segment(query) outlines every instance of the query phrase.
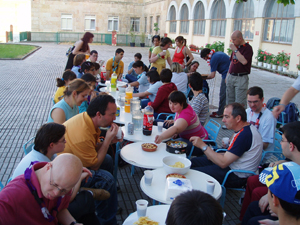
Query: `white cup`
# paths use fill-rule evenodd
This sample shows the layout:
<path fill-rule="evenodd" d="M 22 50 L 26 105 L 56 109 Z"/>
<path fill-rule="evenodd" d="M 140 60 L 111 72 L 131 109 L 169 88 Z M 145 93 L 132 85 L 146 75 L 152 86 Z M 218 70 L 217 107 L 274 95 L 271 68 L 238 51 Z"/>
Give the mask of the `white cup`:
<path fill-rule="evenodd" d="M 158 130 L 160 132 L 162 132 L 164 122 L 157 122 Z"/>
<path fill-rule="evenodd" d="M 224 137 L 222 140 L 223 142 L 226 147 L 224 148 L 228 148 L 229 144 L 229 138 L 228 137 Z"/>
<path fill-rule="evenodd" d="M 166 50 L 163 50 L 163 52 L 166 52 Z"/>
<path fill-rule="evenodd" d="M 122 137 L 122 130 L 120 126 L 118 129 L 117 136 L 116 134 L 117 139 L 121 139 Z"/>
<path fill-rule="evenodd" d="M 153 177 L 153 171 L 149 170 L 145 170 L 144 172 L 145 178 L 144 177 L 145 181 L 145 184 L 149 186 L 151 186 L 152 181 Z"/>
<path fill-rule="evenodd" d="M 206 182 L 207 192 L 208 194 L 213 195 L 214 191 L 215 185 L 214 181 L 208 180 Z"/>
<path fill-rule="evenodd" d="M 148 201 L 143 199 L 138 200 L 136 202 L 137 212 L 138 218 L 146 216 Z"/>

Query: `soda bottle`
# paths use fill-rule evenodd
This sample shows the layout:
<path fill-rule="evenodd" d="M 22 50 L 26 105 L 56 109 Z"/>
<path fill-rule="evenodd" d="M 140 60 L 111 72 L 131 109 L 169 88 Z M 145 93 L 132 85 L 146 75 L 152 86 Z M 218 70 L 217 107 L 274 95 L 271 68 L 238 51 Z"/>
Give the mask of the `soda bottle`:
<path fill-rule="evenodd" d="M 130 86 L 132 85 L 128 85 L 127 89 L 126 87 L 125 95 L 126 93 L 125 98 L 125 107 L 124 109 L 126 113 L 130 113 L 130 105 L 133 93 L 133 87 Z"/>
<path fill-rule="evenodd" d="M 117 78 L 117 74 L 114 72 L 111 77 L 111 89 L 112 91 L 116 91 L 116 86 Z"/>
<path fill-rule="evenodd" d="M 154 118 L 153 113 L 154 115 L 154 110 L 151 106 L 151 102 L 148 102 L 148 106 L 146 106 L 144 110 L 143 127 L 143 135 L 150 136 L 152 134 L 152 130 Z"/>

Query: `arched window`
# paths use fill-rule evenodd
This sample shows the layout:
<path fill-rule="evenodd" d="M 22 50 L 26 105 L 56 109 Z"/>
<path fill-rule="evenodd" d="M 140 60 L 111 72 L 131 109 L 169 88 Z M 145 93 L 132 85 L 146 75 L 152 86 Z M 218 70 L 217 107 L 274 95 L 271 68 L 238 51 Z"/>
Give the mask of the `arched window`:
<path fill-rule="evenodd" d="M 294 23 L 295 23 L 294 14 L 294 5 L 290 4 L 284 7 L 283 3 L 279 4 L 275 2 L 277 1 L 269 0 L 268 4 L 266 6 L 265 16 L 264 33 L 264 41 L 268 41 L 282 43 L 292 43 L 293 39 Z"/>
<path fill-rule="evenodd" d="M 210 35 L 212 36 L 216 36 L 225 37 L 226 23 L 226 17 L 225 19 L 226 12 L 225 5 L 223 1 L 224 0 L 215 0 L 212 7 L 212 11 L 211 16 L 212 14 L 211 21 L 211 31 Z"/>
<path fill-rule="evenodd" d="M 180 33 L 184 33 L 188 34 L 189 32 L 189 22 L 188 18 L 189 18 L 188 8 L 186 4 L 183 4 L 182 9 L 181 7 L 180 18 Z"/>
<path fill-rule="evenodd" d="M 195 6 L 194 13 L 194 29 L 193 33 L 197 35 L 204 35 L 205 33 L 205 14 L 204 7 L 203 3 L 199 1 Z"/>
<path fill-rule="evenodd" d="M 168 32 L 172 33 L 176 33 L 176 11 L 174 6 L 171 6 L 169 14 L 170 26 L 170 31 Z"/>
<path fill-rule="evenodd" d="M 237 3 L 237 7 L 236 8 L 235 13 L 234 30 L 240 30 L 242 33 L 244 38 L 247 39 L 251 39 L 252 41 L 254 34 L 254 28 L 255 24 L 254 15 L 254 7 L 253 0 L 248 0 L 247 2 Z"/>

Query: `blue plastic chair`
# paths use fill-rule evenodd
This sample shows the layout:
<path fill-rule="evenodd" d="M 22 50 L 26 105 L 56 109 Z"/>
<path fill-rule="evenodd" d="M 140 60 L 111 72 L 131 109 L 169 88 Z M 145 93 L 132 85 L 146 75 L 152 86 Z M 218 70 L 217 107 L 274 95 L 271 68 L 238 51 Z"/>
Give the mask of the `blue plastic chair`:
<path fill-rule="evenodd" d="M 3 186 L 2 182 L 0 182 L 0 191 L 4 188 L 4 184 Z"/>
<path fill-rule="evenodd" d="M 167 120 L 174 118 L 173 119 L 175 118 L 175 114 L 169 113 L 159 113 L 156 119 L 159 119 L 160 116 L 165 115 L 167 116 L 166 119 Z"/>
<path fill-rule="evenodd" d="M 31 151 L 33 146 L 34 146 L 34 142 L 33 141 L 35 137 L 31 137 L 33 138 L 29 138 L 31 139 L 29 140 L 23 145 L 23 149 L 26 156 L 30 151 Z"/>
<path fill-rule="evenodd" d="M 191 90 L 191 89 L 188 84 L 186 95 L 187 100 L 188 99 L 189 94 Z"/>

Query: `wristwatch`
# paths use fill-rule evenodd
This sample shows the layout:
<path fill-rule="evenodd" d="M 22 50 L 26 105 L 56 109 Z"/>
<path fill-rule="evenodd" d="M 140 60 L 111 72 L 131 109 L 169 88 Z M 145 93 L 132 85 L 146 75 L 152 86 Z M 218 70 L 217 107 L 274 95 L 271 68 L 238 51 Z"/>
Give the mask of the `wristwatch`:
<path fill-rule="evenodd" d="M 235 53 L 239 52 L 238 51 L 238 49 L 233 52 Z"/>
<path fill-rule="evenodd" d="M 71 225 L 77 224 L 77 221 L 74 221 L 69 224 Z"/>
<path fill-rule="evenodd" d="M 205 145 L 202 149 L 203 152 L 207 150 L 208 146 L 209 145 Z"/>

